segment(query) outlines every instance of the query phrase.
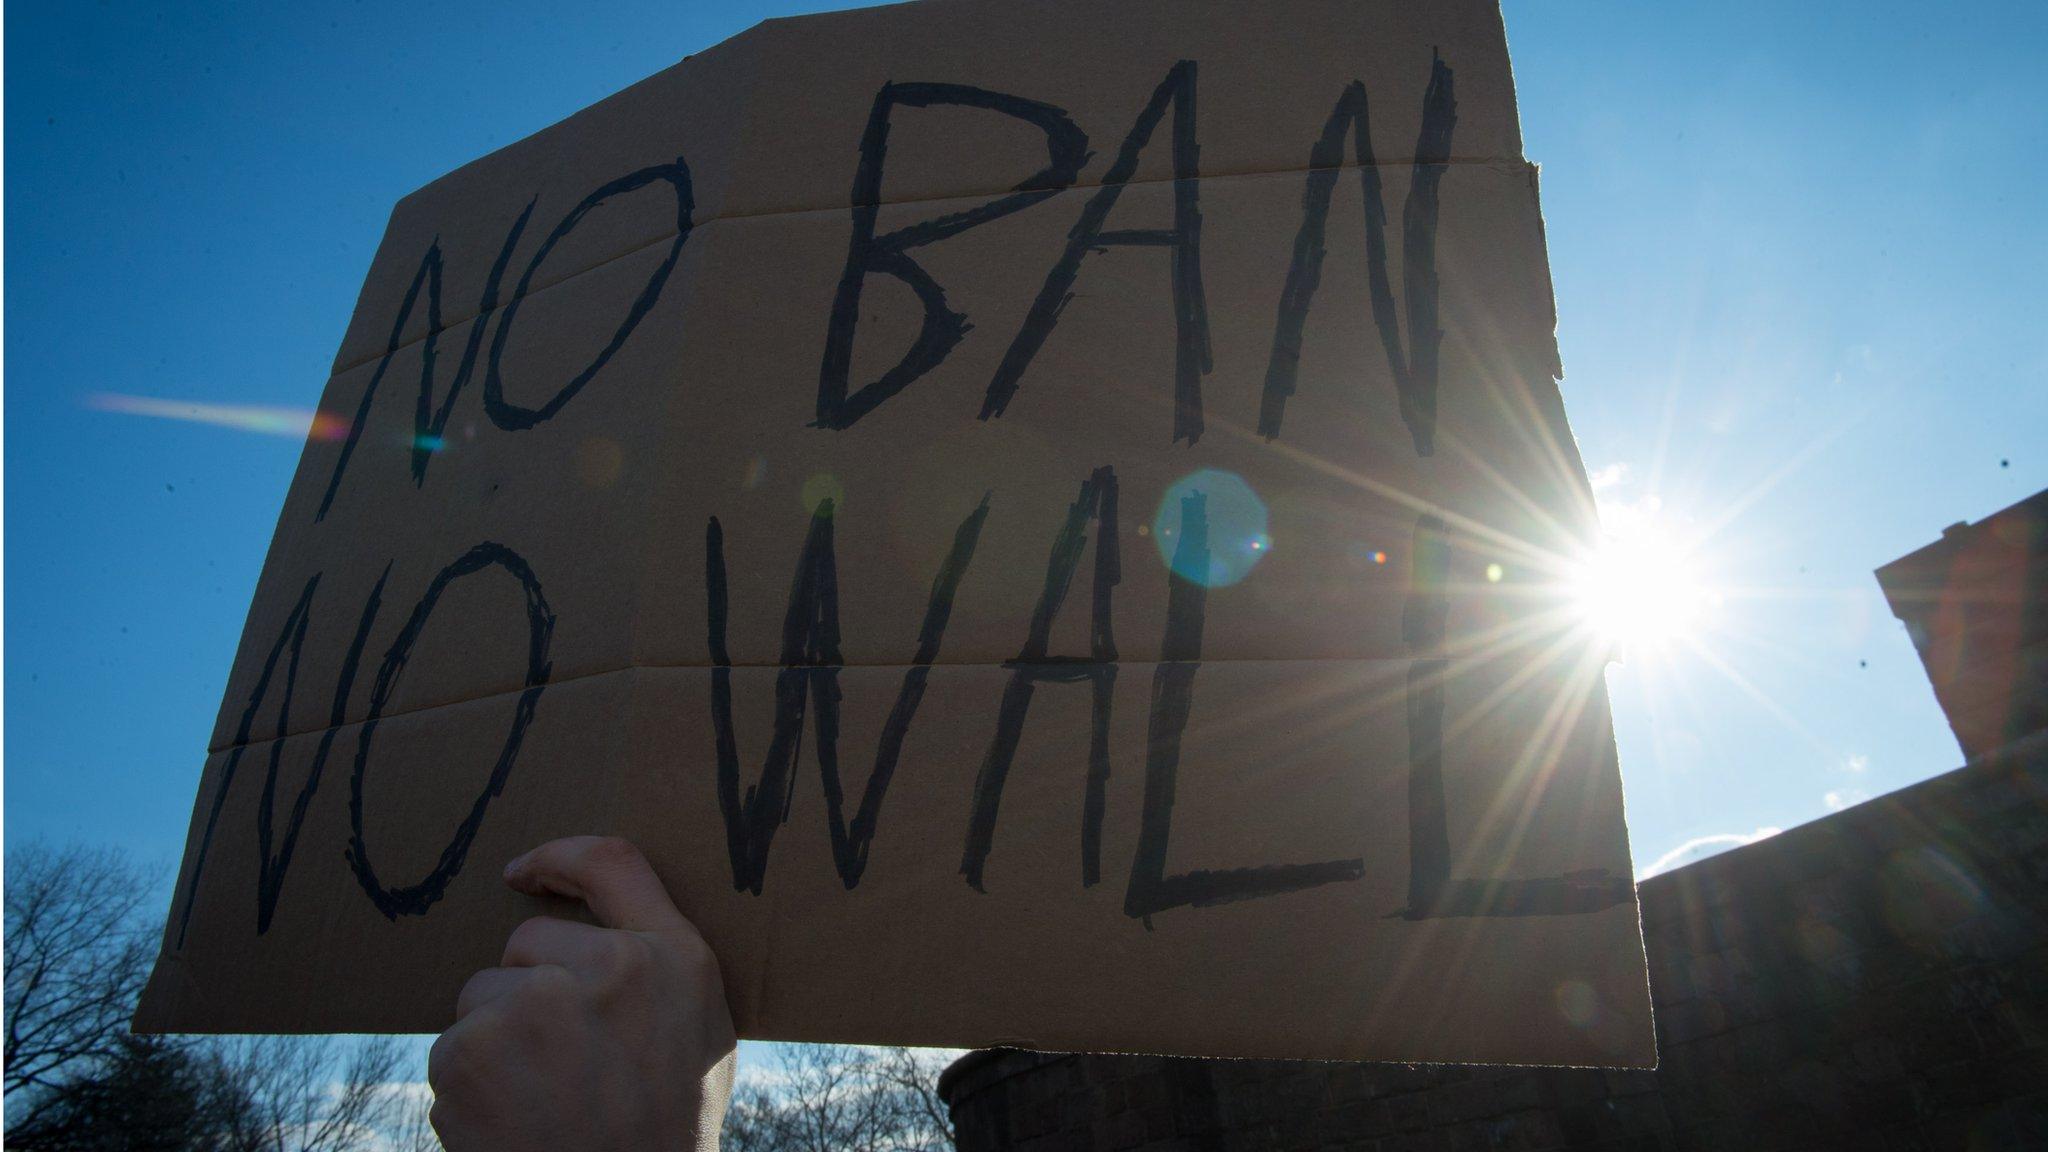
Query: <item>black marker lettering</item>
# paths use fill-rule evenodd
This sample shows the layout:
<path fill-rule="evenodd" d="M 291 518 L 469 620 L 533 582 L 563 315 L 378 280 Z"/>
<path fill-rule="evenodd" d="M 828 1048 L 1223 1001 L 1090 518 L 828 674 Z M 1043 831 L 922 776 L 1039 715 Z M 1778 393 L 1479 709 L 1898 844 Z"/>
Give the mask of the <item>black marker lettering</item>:
<path fill-rule="evenodd" d="M 1201 907 L 1280 894 L 1363 877 L 1363 858 L 1296 864 L 1267 865 L 1221 870 L 1198 870 L 1171 876 L 1164 875 L 1182 740 L 1191 708 L 1205 622 L 1206 588 L 1182 573 L 1207 573 L 1210 567 L 1205 493 L 1193 492 L 1182 498 L 1179 540 L 1169 575 L 1169 598 L 1165 635 L 1153 685 L 1147 735 L 1147 763 L 1140 834 L 1125 900 L 1126 915 L 1147 920 L 1155 913 L 1184 905 Z"/>
<path fill-rule="evenodd" d="M 1396 384 L 1400 411 L 1420 456 L 1433 453 L 1440 342 L 1435 244 L 1438 218 L 1438 187 L 1449 162 L 1450 142 L 1456 118 L 1452 70 L 1437 58 L 1426 91 L 1409 197 L 1404 214 L 1404 291 L 1409 328 L 1405 354 L 1387 270 L 1386 221 L 1378 167 L 1372 148 L 1366 88 L 1356 80 L 1345 89 L 1310 154 L 1303 215 L 1279 308 L 1259 419 L 1258 433 L 1270 439 L 1279 435 L 1286 401 L 1295 391 L 1305 321 L 1320 279 L 1327 216 L 1342 167 L 1345 129 L 1352 130 L 1364 207 L 1368 276 L 1372 311 Z"/>
<path fill-rule="evenodd" d="M 608 362 L 654 305 L 690 233 L 694 206 L 688 168 L 680 156 L 674 164 L 649 167 L 611 182 L 592 193 L 570 211 L 545 240 L 525 270 L 500 321 L 488 356 L 483 399 L 485 411 L 499 428 L 522 431 L 554 416 Z M 527 409 L 504 400 L 501 361 L 509 330 L 536 272 L 556 244 L 608 198 L 639 189 L 657 181 L 668 181 L 677 192 L 677 233 L 666 258 L 652 274 L 609 343 L 588 366 L 539 409 Z M 353 454 L 363 434 L 380 384 L 402 345 L 405 329 L 425 290 L 428 331 L 421 344 L 421 380 L 411 450 L 411 467 L 416 486 L 424 484 L 428 463 L 440 447 L 456 401 L 474 372 L 488 321 L 497 310 L 503 277 L 538 201 L 530 201 L 508 231 L 489 273 L 457 371 L 437 408 L 434 403 L 435 368 L 443 322 L 441 308 L 443 258 L 437 236 L 423 256 L 401 304 L 384 353 L 363 392 L 314 520 L 322 521 L 332 507 Z"/>
<path fill-rule="evenodd" d="M 682 156 L 671 163 L 644 168 L 602 186 L 576 205 L 545 239 L 528 264 L 501 319 L 491 345 L 483 392 L 484 410 L 498 427 L 509 431 L 527 430 L 553 417 L 580 392 L 622 346 L 655 305 L 691 233 L 694 201 L 690 172 Z M 539 408 L 528 408 L 505 400 L 500 361 L 520 305 L 526 297 L 533 277 L 559 241 L 576 228 L 587 215 L 610 198 L 630 193 L 659 181 L 669 183 L 676 197 L 676 234 L 664 259 L 651 274 L 608 343 L 591 362 Z"/>
<path fill-rule="evenodd" d="M 711 660 L 718 796 L 736 889 L 762 894 L 774 832 L 788 817 L 808 700 L 815 704 L 816 755 L 826 798 L 835 868 L 849 891 L 860 883 L 879 820 L 882 803 L 941 645 L 957 589 L 970 563 L 988 513 L 988 496 L 957 528 L 951 550 L 934 579 L 916 650 L 878 743 L 875 762 L 851 825 L 844 819 L 844 797 L 838 765 L 840 640 L 832 500 L 819 502 L 797 564 L 784 621 L 781 668 L 776 677 L 773 735 L 759 782 L 740 793 L 740 764 L 732 710 L 731 661 L 726 642 L 728 595 L 723 528 L 714 516 L 706 526 L 708 637 Z"/>
<path fill-rule="evenodd" d="M 1447 681 L 1452 671 L 1447 645 L 1452 549 L 1445 522 L 1434 514 L 1418 517 L 1410 569 L 1410 585 L 1403 611 L 1403 636 L 1411 654 L 1405 699 L 1408 734 L 1409 896 L 1404 918 L 1569 915 L 1599 911 L 1635 900 L 1632 878 L 1597 868 L 1538 878 L 1469 880 L 1453 878 L 1444 781 L 1444 741 Z"/>
<path fill-rule="evenodd" d="M 957 84 L 887 83 L 877 95 L 861 142 L 861 157 L 852 192 L 852 232 L 847 259 L 834 302 L 820 374 L 815 426 L 844 430 L 943 361 L 971 327 L 965 315 L 949 309 L 943 288 L 908 254 L 912 249 L 938 242 L 1038 203 L 1072 184 L 1088 158 L 1087 138 L 1059 107 Z M 878 237 L 874 233 L 881 200 L 887 141 L 893 109 L 900 105 L 914 107 L 945 105 L 986 109 L 1038 126 L 1047 137 L 1048 163 L 1005 196 L 973 209 L 921 222 Z M 863 285 L 871 271 L 894 276 L 916 293 L 925 312 L 918 338 L 895 365 L 876 380 L 849 394 L 851 363 Z"/>
<path fill-rule="evenodd" d="M 1091 886 L 1099 880 L 1101 830 L 1110 771 L 1109 731 L 1117 669 L 1112 616 L 1113 590 L 1121 580 L 1116 479 L 1112 468 L 1104 466 L 1084 481 L 1051 550 L 1044 585 L 1024 647 L 1013 662 L 998 714 L 997 729 L 976 779 L 970 820 L 960 870 L 969 885 L 982 891 L 985 862 L 992 848 L 1002 791 L 1021 739 L 1037 683 L 1090 682 L 1092 691 L 1090 748 L 1082 820 L 1082 885 Z M 1091 627 L 1091 652 L 1087 658 L 1065 659 L 1049 656 L 1050 634 L 1087 544 L 1086 527 L 1092 519 L 1097 525 Z"/>
<path fill-rule="evenodd" d="M 390 570 L 388 566 L 365 602 L 357 632 L 347 652 L 335 689 L 328 729 L 323 733 L 285 828 L 281 844 L 273 855 L 273 805 L 300 657 L 311 618 L 311 607 L 320 576 L 311 577 L 284 624 L 253 689 L 219 779 L 205 829 L 200 839 L 179 922 L 178 948 L 182 948 L 198 886 L 227 794 L 252 735 L 253 725 L 284 651 L 289 648 L 276 737 L 272 740 L 267 773 L 257 812 L 258 854 L 257 933 L 267 933 L 306 812 L 319 785 L 338 727 L 345 721 L 346 707 L 369 633 L 381 605 L 381 595 Z"/>
<path fill-rule="evenodd" d="M 424 915 L 459 872 L 490 803 L 503 790 L 551 673 L 548 651 L 555 620 L 535 574 L 524 559 L 508 547 L 487 540 L 442 570 L 433 580 L 388 651 L 375 681 L 367 716 L 362 724 L 351 782 L 350 805 L 352 836 L 345 855 L 361 886 L 378 910 L 394 921 L 399 915 Z M 456 580 L 493 566 L 501 568 L 517 580 L 524 595 L 530 642 L 525 680 L 509 730 L 487 782 L 441 852 L 435 867 L 420 882 L 404 886 L 387 886 L 378 877 L 369 857 L 365 835 L 364 785 L 374 734 L 397 686 L 413 648 L 444 591 Z"/>
<path fill-rule="evenodd" d="M 434 377 L 438 338 L 442 330 L 441 297 L 443 261 L 437 238 L 429 245 L 404 298 L 383 355 L 366 386 L 314 520 L 323 520 L 333 503 L 353 453 L 365 429 L 378 387 L 403 341 L 403 334 L 424 286 L 427 293 L 428 332 L 421 345 L 421 378 L 410 457 L 415 486 L 423 485 L 428 464 L 443 435 L 457 398 L 473 373 L 487 317 L 496 308 L 503 274 L 536 204 L 531 200 L 508 232 L 487 279 L 476 318 L 456 372 L 438 409 L 433 406 Z"/>
<path fill-rule="evenodd" d="M 1023 376 L 1070 301 L 1083 258 L 1115 246 L 1169 247 L 1176 328 L 1175 410 L 1173 439 L 1196 443 L 1204 428 L 1200 379 L 1211 370 L 1212 361 L 1200 257 L 1199 164 L 1195 125 L 1196 64 L 1185 59 L 1174 66 L 1143 109 L 1102 181 L 1069 234 L 1068 246 L 1050 273 L 989 387 L 979 416 L 985 420 L 1001 416 L 1017 390 Z M 1173 107 L 1172 150 L 1176 220 L 1172 228 L 1104 231 L 1103 225 L 1136 170 L 1139 157 L 1170 103 Z"/>

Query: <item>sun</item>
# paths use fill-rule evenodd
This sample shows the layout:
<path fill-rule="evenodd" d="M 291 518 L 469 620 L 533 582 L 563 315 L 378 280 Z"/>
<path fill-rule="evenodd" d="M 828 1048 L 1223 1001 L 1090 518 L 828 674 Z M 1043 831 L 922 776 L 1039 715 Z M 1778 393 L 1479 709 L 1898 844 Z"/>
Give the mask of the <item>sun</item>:
<path fill-rule="evenodd" d="M 1569 592 L 1580 626 L 1607 646 L 1620 651 L 1662 647 L 1692 638 L 1711 599 L 1693 559 L 1677 541 L 1649 526 L 1638 526 L 1626 533 L 1606 536 L 1599 547 L 1570 573 Z"/>

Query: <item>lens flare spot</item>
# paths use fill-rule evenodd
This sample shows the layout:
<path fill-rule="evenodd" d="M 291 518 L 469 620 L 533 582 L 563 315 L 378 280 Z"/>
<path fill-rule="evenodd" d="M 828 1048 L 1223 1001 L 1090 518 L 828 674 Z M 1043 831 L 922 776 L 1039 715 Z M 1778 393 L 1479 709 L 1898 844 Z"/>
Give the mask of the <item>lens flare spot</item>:
<path fill-rule="evenodd" d="M 750 461 L 745 470 L 742 479 L 743 487 L 748 490 L 756 489 L 766 480 L 768 469 L 768 463 L 766 457 L 757 455 Z"/>
<path fill-rule="evenodd" d="M 841 481 L 833 474 L 820 472 L 812 475 L 801 486 L 799 494 L 806 515 L 814 514 L 825 500 L 830 500 L 835 509 L 844 504 L 844 490 Z"/>
<path fill-rule="evenodd" d="M 1489 583 L 1499 583 L 1504 577 L 1505 571 L 1502 565 L 1496 562 L 1488 564 L 1485 570 L 1485 577 Z"/>
<path fill-rule="evenodd" d="M 1554 992 L 1555 1003 L 1560 1015 L 1573 1026 L 1583 1029 L 1595 1024 L 1600 1014 L 1597 995 L 1590 985 L 1581 980 L 1566 980 L 1558 985 Z"/>
<path fill-rule="evenodd" d="M 1248 483 L 1235 473 L 1213 468 L 1199 470 L 1169 487 L 1154 517 L 1151 534 L 1163 562 L 1179 576 L 1212 588 L 1229 586 L 1242 581 L 1262 558 L 1273 550 L 1267 507 Z M 1183 513 L 1191 497 L 1201 496 L 1206 541 L 1184 541 Z"/>
<path fill-rule="evenodd" d="M 337 442 L 346 438 L 350 430 L 349 422 L 325 413 L 308 410 L 267 406 L 183 401 L 110 393 L 96 393 L 86 398 L 86 407 L 100 411 L 204 424 L 251 433 Z"/>

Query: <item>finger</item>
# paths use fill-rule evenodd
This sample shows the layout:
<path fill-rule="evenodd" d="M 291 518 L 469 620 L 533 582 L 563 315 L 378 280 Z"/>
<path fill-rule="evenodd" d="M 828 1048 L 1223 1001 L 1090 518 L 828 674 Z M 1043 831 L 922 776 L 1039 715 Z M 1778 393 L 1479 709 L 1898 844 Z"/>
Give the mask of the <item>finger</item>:
<path fill-rule="evenodd" d="M 428 1082 L 438 1098 L 448 1096 L 455 1087 L 460 1074 L 465 1070 L 465 1059 L 461 1051 L 469 1041 L 469 1035 L 475 1030 L 472 1024 L 458 1020 L 438 1036 L 429 1048 L 427 1067 Z"/>
<path fill-rule="evenodd" d="M 587 971 L 601 968 L 616 946 L 617 932 L 584 923 L 539 915 L 523 922 L 511 933 L 499 963 L 506 967 L 528 967 L 553 963 L 576 971 Z"/>
<path fill-rule="evenodd" d="M 689 926 L 644 856 L 633 844 L 616 837 L 577 836 L 551 840 L 506 865 L 506 884 L 528 895 L 554 894 L 583 900 L 605 927 L 637 931 L 670 931 Z"/>
<path fill-rule="evenodd" d="M 478 1008 L 513 991 L 521 984 L 531 979 L 533 967 L 497 967 L 483 969 L 474 974 L 465 984 L 459 993 L 455 1019 L 460 1022 Z"/>

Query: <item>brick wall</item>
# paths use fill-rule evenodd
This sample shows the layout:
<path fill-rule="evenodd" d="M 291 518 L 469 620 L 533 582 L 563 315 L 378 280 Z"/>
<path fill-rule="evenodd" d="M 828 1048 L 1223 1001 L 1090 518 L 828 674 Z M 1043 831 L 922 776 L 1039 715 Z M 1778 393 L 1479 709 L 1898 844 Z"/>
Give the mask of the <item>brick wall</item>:
<path fill-rule="evenodd" d="M 2048 739 L 2038 738 L 1949 774 L 1640 885 L 1662 1065 L 1655 1072 L 1198 1060 L 999 1051 L 974 1053 L 954 1065 L 943 1084 L 965 1152 L 1066 1149 L 1371 1149 L 1377 1152 L 1576 1149 L 2048 1149 Z"/>

